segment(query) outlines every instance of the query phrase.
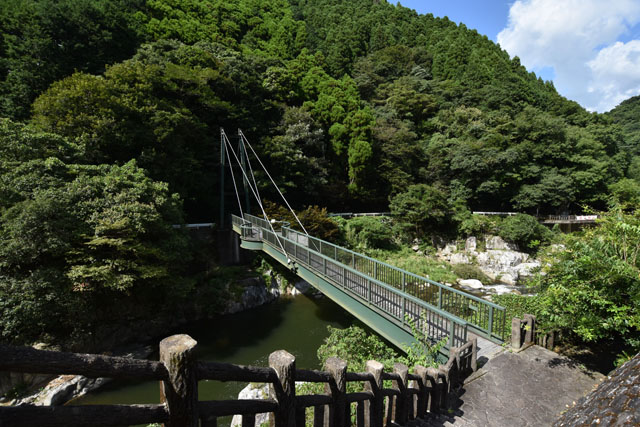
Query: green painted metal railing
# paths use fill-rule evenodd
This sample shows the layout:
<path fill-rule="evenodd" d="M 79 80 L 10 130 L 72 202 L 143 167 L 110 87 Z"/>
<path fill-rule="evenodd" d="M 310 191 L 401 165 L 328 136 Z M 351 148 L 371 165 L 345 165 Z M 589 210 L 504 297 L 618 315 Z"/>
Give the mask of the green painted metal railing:
<path fill-rule="evenodd" d="M 245 214 L 245 219 L 255 225 L 262 241 L 269 244 L 282 254 L 281 244 L 285 250 L 286 256 L 343 290 L 356 299 L 360 301 L 410 332 L 411 328 L 406 321 L 405 316 L 411 318 L 420 329 L 435 342 L 448 337 L 445 349 L 449 349 L 452 341 L 454 346 L 461 346 L 467 342 L 467 322 L 434 307 L 428 303 L 354 269 L 348 265 L 312 249 L 306 245 L 283 236 L 279 233 L 273 233 L 265 220 Z M 234 225 L 247 224 L 241 218 L 233 217 Z M 290 234 L 294 231 L 283 227 L 282 231 L 284 235 Z M 425 315 L 423 320 L 420 314 L 424 311 Z"/>
<path fill-rule="evenodd" d="M 284 238 L 294 243 L 296 247 L 301 246 L 330 259 L 336 261 L 352 270 L 425 302 L 434 308 L 445 312 L 467 322 L 479 334 L 491 339 L 504 340 L 504 330 L 506 318 L 506 313 L 503 307 L 486 300 L 398 268 L 317 238 L 312 237 L 283 226 L 281 232 Z M 245 220 L 258 227 L 270 232 L 269 223 L 265 220 L 245 213 Z M 240 217 L 234 217 L 234 221 L 244 222 Z M 273 244 L 279 246 L 273 236 Z"/>

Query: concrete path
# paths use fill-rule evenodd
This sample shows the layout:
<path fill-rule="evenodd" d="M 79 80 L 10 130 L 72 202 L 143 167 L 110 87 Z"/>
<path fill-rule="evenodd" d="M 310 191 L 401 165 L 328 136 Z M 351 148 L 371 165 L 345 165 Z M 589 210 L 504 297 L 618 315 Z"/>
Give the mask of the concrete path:
<path fill-rule="evenodd" d="M 587 371 L 575 362 L 539 346 L 533 346 L 519 353 L 505 351 L 493 357 L 477 372 L 472 376 L 458 392 L 458 400 L 453 411 L 447 415 L 432 416 L 424 425 L 435 426 L 492 426 L 496 427 L 549 426 L 570 406 L 592 390 L 605 376 Z"/>

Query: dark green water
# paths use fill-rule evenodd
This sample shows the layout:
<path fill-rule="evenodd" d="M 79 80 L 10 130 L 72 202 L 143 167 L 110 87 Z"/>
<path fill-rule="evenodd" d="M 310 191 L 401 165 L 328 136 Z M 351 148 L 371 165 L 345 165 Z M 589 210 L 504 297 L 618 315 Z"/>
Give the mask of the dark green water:
<path fill-rule="evenodd" d="M 245 365 L 268 366 L 268 355 L 273 351 L 284 349 L 296 356 L 296 367 L 312 369 L 320 368 L 316 353 L 318 348 L 328 334 L 327 325 L 343 328 L 350 326 L 355 320 L 352 316 L 327 298 L 315 299 L 301 295 L 296 297 L 282 300 L 247 311 L 210 320 L 193 323 L 166 334 L 186 333 L 198 342 L 198 359 L 203 360 L 225 362 Z M 97 391 L 74 401 L 73 404 L 128 404 L 159 403 L 158 382 L 130 383 L 114 382 Z M 200 381 L 199 386 L 199 400 L 215 400 L 236 399 L 238 392 L 247 384 L 234 382 Z"/>

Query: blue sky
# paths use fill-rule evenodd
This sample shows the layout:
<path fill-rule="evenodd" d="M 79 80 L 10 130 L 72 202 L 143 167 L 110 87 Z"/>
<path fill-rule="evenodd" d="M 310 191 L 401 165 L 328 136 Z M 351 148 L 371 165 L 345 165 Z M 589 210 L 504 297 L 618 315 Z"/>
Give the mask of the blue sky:
<path fill-rule="evenodd" d="M 429 0 L 400 0 L 401 5 L 414 9 L 422 14 L 431 13 L 435 16 L 445 16 L 457 23 L 461 22 L 498 43 L 512 56 L 519 56 L 523 65 L 546 80 L 552 80 L 559 93 L 593 111 L 606 112 L 625 99 L 640 94 L 640 0 Z"/>

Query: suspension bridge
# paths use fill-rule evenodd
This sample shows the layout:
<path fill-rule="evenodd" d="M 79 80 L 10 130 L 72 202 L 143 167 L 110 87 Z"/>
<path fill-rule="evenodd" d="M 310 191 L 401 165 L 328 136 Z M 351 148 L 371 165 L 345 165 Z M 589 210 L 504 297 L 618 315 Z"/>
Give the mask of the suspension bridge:
<path fill-rule="evenodd" d="M 504 341 L 506 314 L 504 308 L 487 300 L 390 265 L 342 247 L 309 235 L 253 148 L 240 130 L 238 149 L 234 149 L 226 134 L 221 129 L 221 167 L 225 169 L 225 159 L 229 166 L 240 214 L 231 216 L 232 229 L 241 239 L 241 248 L 263 252 L 292 271 L 399 348 L 403 349 L 415 342 L 414 330 L 421 331 L 433 344 L 441 343 L 441 354 L 448 355 L 451 347 L 460 347 L 473 338 L 478 338 L 479 355 L 485 349 L 493 348 Z M 264 210 L 248 152 L 253 154 L 298 222 L 302 232 L 294 230 L 288 224 L 269 219 Z M 246 196 L 250 190 L 263 214 L 261 218 L 243 211 L 230 153 L 240 168 Z M 225 213 L 221 207 L 221 220 Z"/>

